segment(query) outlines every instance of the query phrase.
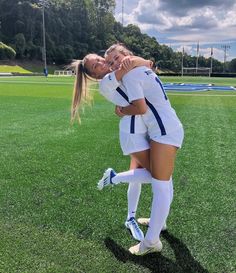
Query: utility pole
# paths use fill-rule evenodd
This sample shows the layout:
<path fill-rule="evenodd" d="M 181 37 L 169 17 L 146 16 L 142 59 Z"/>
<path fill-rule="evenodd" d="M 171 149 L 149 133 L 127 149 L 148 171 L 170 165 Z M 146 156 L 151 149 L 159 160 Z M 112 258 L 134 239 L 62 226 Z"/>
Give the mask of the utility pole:
<path fill-rule="evenodd" d="M 197 75 L 198 66 L 199 52 L 199 42 L 198 40 L 197 47 L 197 51 L 196 64 L 196 73 Z"/>
<path fill-rule="evenodd" d="M 182 53 L 182 58 L 181 69 L 182 67 L 181 71 L 182 73 L 181 74 L 183 78 L 184 63 L 184 48 L 183 46 Z"/>
<path fill-rule="evenodd" d="M 221 49 L 222 47 L 224 51 L 224 59 L 223 72 L 225 73 L 226 64 L 227 52 L 230 48 L 230 45 L 228 45 L 224 44 L 226 45 L 221 45 Z"/>
<path fill-rule="evenodd" d="M 213 66 L 213 47 L 211 47 L 211 54 L 210 52 L 211 57 L 210 68 L 210 74 L 212 74 Z"/>
<path fill-rule="evenodd" d="M 48 1 L 46 0 L 39 0 L 39 5 L 41 6 L 42 10 L 42 21 L 43 27 L 42 25 L 43 29 L 43 45 L 42 54 L 44 63 L 44 67 L 43 71 L 45 76 L 47 77 L 48 75 L 47 65 L 46 48 L 46 39 L 45 22 L 45 8 L 48 7 Z"/>

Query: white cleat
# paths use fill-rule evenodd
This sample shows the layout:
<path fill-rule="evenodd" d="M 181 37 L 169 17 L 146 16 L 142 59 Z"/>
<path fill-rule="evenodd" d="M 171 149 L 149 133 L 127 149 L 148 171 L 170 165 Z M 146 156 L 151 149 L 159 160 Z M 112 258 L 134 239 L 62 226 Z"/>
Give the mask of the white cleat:
<path fill-rule="evenodd" d="M 161 252 L 163 246 L 162 245 L 161 241 L 158 241 L 158 243 L 150 247 L 145 245 L 145 241 L 146 240 L 142 241 L 138 244 L 129 248 L 129 252 L 134 255 L 140 256 L 155 252 Z"/>
<path fill-rule="evenodd" d="M 139 224 L 146 226 L 148 226 L 150 221 L 150 218 L 138 218 L 137 221 Z"/>
<path fill-rule="evenodd" d="M 150 218 L 138 218 L 137 221 L 140 225 L 149 226 Z M 162 228 L 162 232 L 163 231 L 167 230 L 167 226 L 166 223 L 165 223 Z"/>
<path fill-rule="evenodd" d="M 112 182 L 112 178 L 116 175 L 115 171 L 111 168 L 108 168 L 104 173 L 102 179 L 98 182 L 97 187 L 100 190 L 102 190 L 104 187 L 115 184 L 113 183 Z"/>
<path fill-rule="evenodd" d="M 130 232 L 133 238 L 138 241 L 142 241 L 144 239 L 144 235 L 142 231 L 139 227 L 134 217 L 131 217 L 130 219 L 125 222 L 125 225 L 127 229 L 129 229 Z"/>

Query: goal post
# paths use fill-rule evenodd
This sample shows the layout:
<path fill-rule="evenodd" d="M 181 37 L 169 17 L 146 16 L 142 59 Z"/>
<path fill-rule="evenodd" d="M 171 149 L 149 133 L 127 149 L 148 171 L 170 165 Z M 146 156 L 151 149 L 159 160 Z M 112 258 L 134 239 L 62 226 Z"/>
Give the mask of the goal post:
<path fill-rule="evenodd" d="M 182 76 L 186 75 L 191 76 L 206 76 L 210 77 L 211 75 L 211 68 L 207 67 L 182 67 Z"/>

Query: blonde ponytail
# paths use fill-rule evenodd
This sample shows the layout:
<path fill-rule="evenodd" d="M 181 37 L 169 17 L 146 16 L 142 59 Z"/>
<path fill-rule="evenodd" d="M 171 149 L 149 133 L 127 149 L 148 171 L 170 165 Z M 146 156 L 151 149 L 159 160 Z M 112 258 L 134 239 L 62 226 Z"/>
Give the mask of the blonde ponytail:
<path fill-rule="evenodd" d="M 87 85 L 88 80 L 95 81 L 97 81 L 94 76 L 86 67 L 86 65 L 88 66 L 87 62 L 88 62 L 90 57 L 97 54 L 89 54 L 85 56 L 83 60 L 77 60 L 71 63 L 70 68 L 74 67 L 75 71 L 75 80 L 74 84 L 72 100 L 71 109 L 71 122 L 72 124 L 77 116 L 79 122 L 80 124 L 80 117 L 79 113 L 80 107 L 83 103 L 91 104 L 92 98 L 89 91 L 88 84 Z"/>
<path fill-rule="evenodd" d="M 81 103 L 82 98 L 87 91 L 87 78 L 84 72 L 83 65 L 83 61 L 74 61 L 71 66 L 75 67 L 75 80 L 74 84 L 72 100 L 71 109 L 71 123 L 72 121 L 72 124 L 77 116 L 80 123 L 80 119 L 78 110 Z"/>

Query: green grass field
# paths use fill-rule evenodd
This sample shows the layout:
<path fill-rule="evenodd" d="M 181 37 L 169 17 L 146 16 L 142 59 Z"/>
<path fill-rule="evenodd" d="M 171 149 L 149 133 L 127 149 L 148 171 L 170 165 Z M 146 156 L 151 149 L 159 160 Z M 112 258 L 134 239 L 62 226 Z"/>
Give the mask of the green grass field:
<path fill-rule="evenodd" d="M 106 167 L 113 167 L 118 171 L 128 170 L 129 158 L 122 155 L 118 140 L 118 119 L 114 113 L 114 106 L 107 102 L 96 92 L 93 107 L 86 107 L 82 117 L 82 124 L 70 126 L 70 108 L 73 79 L 52 77 L 47 79 L 38 77 L 22 78 L 0 78 L 0 188 L 0 273 L 124 273 L 157 273 L 236 273 L 236 224 L 235 220 L 236 172 L 236 92 L 167 93 L 185 128 L 185 142 L 177 157 L 174 179 L 175 195 L 168 221 L 168 231 L 161 236 L 164 247 L 161 254 L 151 254 L 144 257 L 133 257 L 126 250 L 135 243 L 124 227 L 127 210 L 126 197 L 127 185 L 121 185 L 98 192 L 96 185 Z M 151 187 L 144 184 L 137 216 L 149 216 L 151 200 Z M 214 82 L 218 84 L 236 85 L 236 79 L 185 78 L 184 82 Z M 182 78 L 163 78 L 163 81 L 183 81 Z"/>
<path fill-rule="evenodd" d="M 22 73 L 26 74 L 39 73 L 43 73 L 44 64 L 39 62 L 19 62 L 19 61 L 16 63 L 12 62 L 6 62 L 3 64 L 0 60 L 0 73 Z M 54 65 L 48 65 L 47 67 L 49 74 L 51 74 L 53 75 L 55 70 L 62 69 L 64 69 Z"/>

